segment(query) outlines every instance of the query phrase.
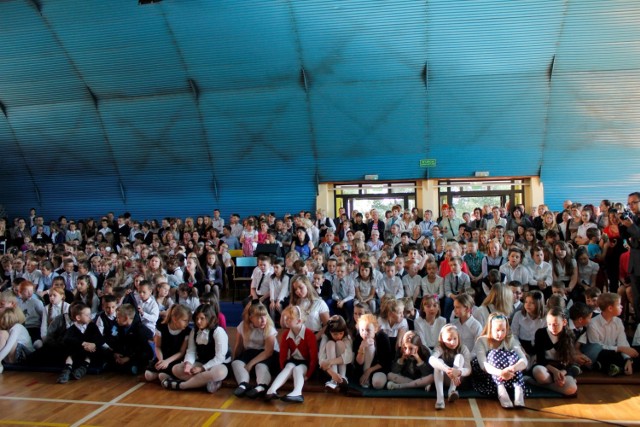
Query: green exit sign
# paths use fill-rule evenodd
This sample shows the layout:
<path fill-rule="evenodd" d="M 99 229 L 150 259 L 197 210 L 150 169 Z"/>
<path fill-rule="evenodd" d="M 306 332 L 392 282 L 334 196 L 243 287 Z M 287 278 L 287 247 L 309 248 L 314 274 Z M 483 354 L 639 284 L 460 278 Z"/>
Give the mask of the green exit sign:
<path fill-rule="evenodd" d="M 421 159 L 420 162 L 420 167 L 423 168 L 427 168 L 436 167 L 436 159 Z"/>

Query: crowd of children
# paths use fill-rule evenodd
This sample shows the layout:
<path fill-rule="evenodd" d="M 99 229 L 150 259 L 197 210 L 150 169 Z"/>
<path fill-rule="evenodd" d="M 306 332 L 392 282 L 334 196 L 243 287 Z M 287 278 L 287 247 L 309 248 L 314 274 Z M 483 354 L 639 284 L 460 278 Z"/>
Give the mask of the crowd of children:
<path fill-rule="evenodd" d="M 214 216 L 138 223 L 127 215 L 102 217 L 100 226 L 91 220 L 68 223 L 64 217 L 47 227 L 33 211 L 29 218 L 34 233 L 26 233 L 26 219 L 17 218 L 18 233 L 0 226 L 7 249 L 0 262 L 0 362 L 61 366 L 58 383 L 81 379 L 92 366 L 143 376 L 169 390 L 202 388 L 214 394 L 231 371 L 237 383 L 235 396 L 300 403 L 305 380 L 318 377 L 329 391 L 347 390 L 350 385 L 378 389 L 435 389 L 437 410 L 456 400 L 465 387 L 496 398 L 504 408 L 524 407 L 529 384 L 567 395 L 577 393 L 576 376 L 589 369 L 611 375 L 632 375 L 639 361 L 640 327 L 629 345 L 622 310 L 628 323 L 631 313 L 625 271 L 618 269 L 626 251 L 623 240 L 624 230 L 614 206 L 601 213 L 594 207 L 571 204 L 558 217 L 542 205 L 532 219 L 519 206 L 505 219 L 498 208 L 473 211 L 464 222 L 455 217 L 455 208 L 444 206 L 440 223 L 432 219 L 430 210 L 422 218 L 395 205 L 383 222 L 376 212 L 353 214 L 353 223 L 343 212 L 334 221 L 319 210 L 315 222 L 305 212 L 279 220 L 272 214 L 249 218 L 242 224 L 235 213 L 227 226 L 216 209 Z M 228 287 L 233 267 L 232 248 L 252 257 L 263 243 L 274 245 L 278 256 L 259 255 L 256 269 L 247 272 L 251 282 L 234 344 L 230 346 L 225 317 L 219 306 L 220 291 Z M 288 379 L 293 379 L 293 390 L 281 397 L 278 392 Z M 51 230 L 68 230 L 61 241 Z"/>

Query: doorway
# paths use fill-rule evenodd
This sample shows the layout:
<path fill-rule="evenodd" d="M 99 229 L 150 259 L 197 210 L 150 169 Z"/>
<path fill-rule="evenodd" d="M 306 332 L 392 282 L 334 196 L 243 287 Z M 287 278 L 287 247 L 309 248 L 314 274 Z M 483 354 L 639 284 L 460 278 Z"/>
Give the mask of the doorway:
<path fill-rule="evenodd" d="M 474 208 L 487 205 L 491 207 L 496 206 L 507 206 L 510 208 L 518 204 L 525 204 L 525 195 L 523 179 L 506 179 L 505 180 L 487 181 L 468 181 L 442 180 L 438 182 L 439 196 L 439 207 L 444 204 L 453 205 L 456 209 L 458 216 L 462 216 L 464 212 L 472 213 Z"/>
<path fill-rule="evenodd" d="M 334 192 L 336 212 L 339 208 L 344 207 L 350 218 L 353 211 L 356 210 L 363 213 L 375 208 L 383 218 L 385 212 L 395 205 L 399 205 L 406 209 L 411 209 L 416 206 L 416 182 L 386 182 L 384 183 L 335 184 L 334 188 Z"/>

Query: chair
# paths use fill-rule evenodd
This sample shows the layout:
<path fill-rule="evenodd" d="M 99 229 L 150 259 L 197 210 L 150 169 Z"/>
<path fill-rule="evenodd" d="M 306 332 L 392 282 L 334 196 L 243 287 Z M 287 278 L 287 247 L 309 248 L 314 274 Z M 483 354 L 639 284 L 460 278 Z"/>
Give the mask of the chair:
<path fill-rule="evenodd" d="M 229 253 L 232 258 L 244 257 L 242 256 L 244 255 L 242 249 L 235 249 L 233 250 L 229 250 Z"/>
<path fill-rule="evenodd" d="M 243 274 L 248 269 L 253 270 L 253 268 L 257 266 L 257 257 L 237 257 L 235 262 L 232 298 L 232 303 L 235 303 L 236 291 L 240 284 L 246 283 L 250 283 L 252 279 L 250 275 L 248 277 Z"/>

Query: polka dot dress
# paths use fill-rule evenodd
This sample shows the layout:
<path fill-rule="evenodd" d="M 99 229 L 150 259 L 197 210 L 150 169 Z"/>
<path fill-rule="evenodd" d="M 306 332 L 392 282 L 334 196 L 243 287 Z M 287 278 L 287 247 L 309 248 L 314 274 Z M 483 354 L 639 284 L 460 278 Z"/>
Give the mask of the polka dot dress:
<path fill-rule="evenodd" d="M 473 386 L 476 391 L 488 396 L 497 396 L 497 386 L 502 383 L 508 391 L 512 391 L 516 384 L 524 388 L 526 394 L 527 390 L 525 386 L 524 379 L 522 372 L 517 372 L 515 376 L 510 380 L 505 381 L 497 376 L 490 375 L 480 368 L 477 358 L 472 360 L 473 380 Z M 489 364 L 499 369 L 503 369 L 516 363 L 519 358 L 516 352 L 503 349 L 492 349 L 487 354 L 486 359 Z"/>

